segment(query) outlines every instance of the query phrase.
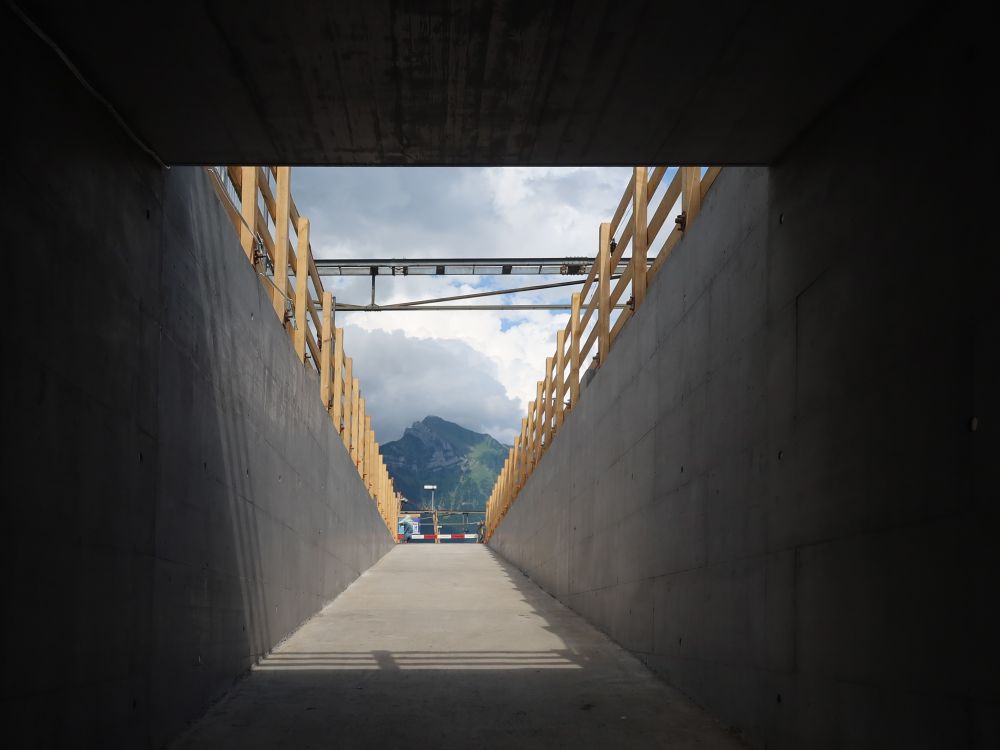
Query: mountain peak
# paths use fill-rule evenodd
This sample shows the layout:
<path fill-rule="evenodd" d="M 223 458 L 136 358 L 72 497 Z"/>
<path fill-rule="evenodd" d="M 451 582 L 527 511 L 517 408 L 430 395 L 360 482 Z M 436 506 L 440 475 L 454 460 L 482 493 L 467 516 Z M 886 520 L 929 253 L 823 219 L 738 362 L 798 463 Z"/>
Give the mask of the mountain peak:
<path fill-rule="evenodd" d="M 476 432 L 434 415 L 429 415 L 408 427 L 400 439 L 383 445 L 382 450 L 386 465 L 398 488 L 414 505 L 423 506 L 429 502 L 429 493 L 423 490 L 423 484 L 436 484 L 439 489 L 435 492 L 436 506 L 443 509 L 483 510 L 508 450 L 490 435 Z"/>

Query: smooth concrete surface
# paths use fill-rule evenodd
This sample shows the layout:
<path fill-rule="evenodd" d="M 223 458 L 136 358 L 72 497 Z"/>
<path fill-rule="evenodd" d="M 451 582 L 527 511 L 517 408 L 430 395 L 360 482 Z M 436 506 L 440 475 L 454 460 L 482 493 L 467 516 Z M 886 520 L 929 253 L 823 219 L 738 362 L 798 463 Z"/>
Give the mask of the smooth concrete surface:
<path fill-rule="evenodd" d="M 183 729 L 273 645 L 321 608 L 393 545 L 318 397 L 318 378 L 299 363 L 202 168 L 158 169 L 35 39 L 3 29 L 3 46 L 31 76 L 13 76 L 8 85 L 20 104 L 9 122 L 0 195 L 11 268 L 6 299 L 12 316 L 3 328 L 4 516 L 4 643 L 7 649 L 2 680 L 4 744 L 9 747 L 157 747 Z"/>
<path fill-rule="evenodd" d="M 996 47 L 944 18 L 890 47 L 854 88 L 769 169 L 724 169 L 700 216 L 651 285 L 645 303 L 624 331 L 491 541 L 495 550 L 702 705 L 734 725 L 757 748 L 994 748 L 1000 746 L 998 559 L 1000 326 L 995 221 L 996 116 L 985 71 L 994 69 Z M 941 161 L 925 159 L 928 143 L 947 152 Z"/>
<path fill-rule="evenodd" d="M 529 748 L 735 748 L 743 746 L 725 728 L 679 693 L 655 678 L 640 662 L 544 592 L 483 545 L 399 545 L 280 646 L 172 747 L 176 750 L 236 748 L 422 748 L 445 749 Z"/>
<path fill-rule="evenodd" d="M 19 4 L 168 164 L 536 164 L 757 164 L 769 162 L 847 86 L 876 51 L 913 17 L 938 9 L 924 0 L 893 0 L 803 4 L 753 0 L 717 0 L 711 3 L 633 0 L 576 0 L 572 2 L 502 2 L 457 0 L 258 3 L 250 10 L 243 1 L 81 4 L 50 0 L 17 0 Z M 963 13 L 954 3 L 948 13 Z"/>

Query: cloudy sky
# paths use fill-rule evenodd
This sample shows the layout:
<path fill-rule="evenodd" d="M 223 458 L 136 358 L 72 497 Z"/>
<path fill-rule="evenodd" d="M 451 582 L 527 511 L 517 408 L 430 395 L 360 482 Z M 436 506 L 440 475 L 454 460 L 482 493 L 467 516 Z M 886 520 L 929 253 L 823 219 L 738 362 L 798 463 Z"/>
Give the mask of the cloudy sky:
<path fill-rule="evenodd" d="M 292 191 L 300 211 L 311 220 L 311 244 L 317 258 L 388 258 L 515 256 L 592 256 L 596 253 L 599 222 L 609 220 L 632 172 L 627 168 L 371 168 L 295 168 L 292 175 Z M 564 312 L 340 312 L 337 325 L 345 327 L 345 350 L 353 362 L 380 443 L 399 438 L 406 426 L 432 413 L 511 444 L 544 369 L 544 358 L 554 353 L 556 331 L 567 322 Z M 567 281 L 567 277 L 447 277 L 378 278 L 377 302 L 381 304 L 556 281 Z M 368 304 L 370 296 L 370 278 L 323 278 L 340 302 Z M 568 303 L 574 287 L 469 301 L 477 303 Z"/>

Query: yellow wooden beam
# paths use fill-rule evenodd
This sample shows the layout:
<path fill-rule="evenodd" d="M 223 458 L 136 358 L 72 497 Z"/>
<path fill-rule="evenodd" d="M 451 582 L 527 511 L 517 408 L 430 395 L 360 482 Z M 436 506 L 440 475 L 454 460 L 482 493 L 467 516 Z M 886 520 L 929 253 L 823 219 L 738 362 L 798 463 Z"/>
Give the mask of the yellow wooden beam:
<path fill-rule="evenodd" d="M 635 308 L 639 307 L 645 299 L 646 291 L 647 249 L 647 170 L 646 166 L 634 167 L 633 174 L 633 212 L 632 221 L 633 229 L 631 266 L 632 270 L 632 288 Z"/>
<path fill-rule="evenodd" d="M 333 385 L 332 389 L 333 399 L 331 416 L 336 430 L 339 434 L 343 434 L 342 420 L 343 412 L 343 395 L 344 389 L 343 374 L 343 329 L 336 327 L 333 357 Z"/>
<path fill-rule="evenodd" d="M 598 316 L 597 321 L 598 365 L 603 364 L 608 354 L 610 347 L 610 254 L 610 224 L 602 223 L 599 228 L 598 273 Z"/>
<path fill-rule="evenodd" d="M 682 209 L 684 217 L 684 230 L 688 228 L 700 212 L 701 200 L 701 182 L 700 167 L 681 167 L 681 193 Z"/>
<path fill-rule="evenodd" d="M 333 300 L 331 292 L 323 292 L 322 301 L 322 321 L 320 351 L 320 395 L 324 408 L 329 412 L 332 404 L 332 383 L 333 338 L 332 324 Z"/>
<path fill-rule="evenodd" d="M 295 277 L 296 284 L 295 289 L 294 312 L 295 328 L 293 340 L 295 350 L 301 362 L 305 363 L 306 342 L 308 327 L 307 315 L 308 301 L 309 241 L 309 220 L 300 216 L 297 228 L 297 251 Z"/>
<path fill-rule="evenodd" d="M 580 316 L 581 297 L 579 293 L 574 293 L 572 297 L 570 327 L 570 369 L 569 386 L 571 407 L 575 407 L 579 398 L 580 388 L 580 339 L 581 335 Z"/>
<path fill-rule="evenodd" d="M 287 167 L 277 167 L 277 188 L 275 219 L 274 276 L 274 284 L 279 293 L 274 299 L 275 312 L 284 327 L 287 319 L 286 299 L 288 278 L 289 218 L 291 170 Z"/>
<path fill-rule="evenodd" d="M 253 230 L 256 226 L 256 219 L 258 211 L 257 198 L 257 167 L 241 167 L 241 213 L 243 220 L 240 225 L 240 234 L 241 244 L 248 259 L 252 263 L 254 262 L 256 243 L 256 236 Z"/>

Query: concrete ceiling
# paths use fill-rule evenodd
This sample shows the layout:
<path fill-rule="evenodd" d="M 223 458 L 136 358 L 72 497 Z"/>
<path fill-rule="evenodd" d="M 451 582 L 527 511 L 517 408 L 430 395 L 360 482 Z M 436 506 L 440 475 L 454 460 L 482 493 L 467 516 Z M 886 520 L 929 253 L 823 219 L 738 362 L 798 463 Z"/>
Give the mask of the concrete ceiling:
<path fill-rule="evenodd" d="M 21 7 L 167 163 L 550 165 L 662 163 L 736 164 L 769 163 L 842 91 L 915 10 L 917 3 L 786 3 L 595 0 L 556 3 L 364 0 L 352 3 L 310 2 L 191 2 L 65 3 L 60 0 L 21 0 Z"/>

